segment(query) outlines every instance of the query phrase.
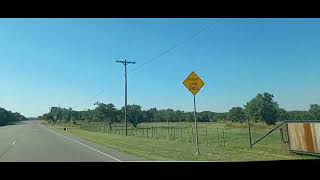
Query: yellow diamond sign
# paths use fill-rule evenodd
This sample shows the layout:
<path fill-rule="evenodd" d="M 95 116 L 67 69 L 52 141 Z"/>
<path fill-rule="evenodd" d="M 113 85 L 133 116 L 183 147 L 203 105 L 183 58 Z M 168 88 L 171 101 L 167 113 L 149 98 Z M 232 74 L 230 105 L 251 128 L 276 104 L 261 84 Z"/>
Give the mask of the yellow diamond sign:
<path fill-rule="evenodd" d="M 195 72 L 192 72 L 184 81 L 183 83 L 188 90 L 194 95 L 196 95 L 198 92 L 203 86 L 205 84 Z"/>

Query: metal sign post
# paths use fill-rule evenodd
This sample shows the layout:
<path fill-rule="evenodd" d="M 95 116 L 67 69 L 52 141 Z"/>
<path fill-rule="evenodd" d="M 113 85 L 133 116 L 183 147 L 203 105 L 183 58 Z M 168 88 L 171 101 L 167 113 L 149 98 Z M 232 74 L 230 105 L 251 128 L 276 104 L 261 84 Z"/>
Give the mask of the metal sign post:
<path fill-rule="evenodd" d="M 197 126 L 196 111 L 195 96 L 202 87 L 203 87 L 204 83 L 196 73 L 192 72 L 184 81 L 183 83 L 188 90 L 193 94 L 194 100 L 193 102 L 194 106 L 194 114 L 196 137 L 196 142 L 197 150 L 196 154 L 198 155 L 200 154 L 199 150 L 198 131 Z"/>
<path fill-rule="evenodd" d="M 197 150 L 196 154 L 199 155 L 200 154 L 199 150 L 198 137 L 197 121 L 196 118 L 196 109 L 195 98 L 195 94 L 194 96 L 194 116 L 195 124 L 196 136 L 196 140 Z"/>

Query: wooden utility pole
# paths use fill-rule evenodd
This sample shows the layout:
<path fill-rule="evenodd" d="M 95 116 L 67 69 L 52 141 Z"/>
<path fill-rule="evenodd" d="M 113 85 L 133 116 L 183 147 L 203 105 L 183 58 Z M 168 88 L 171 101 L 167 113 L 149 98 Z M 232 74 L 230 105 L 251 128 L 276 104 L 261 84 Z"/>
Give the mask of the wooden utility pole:
<path fill-rule="evenodd" d="M 125 69 L 125 134 L 127 137 L 127 65 L 130 64 L 135 64 L 135 62 L 131 62 L 126 60 L 122 61 L 115 61 L 118 63 L 122 63 L 124 65 Z"/>

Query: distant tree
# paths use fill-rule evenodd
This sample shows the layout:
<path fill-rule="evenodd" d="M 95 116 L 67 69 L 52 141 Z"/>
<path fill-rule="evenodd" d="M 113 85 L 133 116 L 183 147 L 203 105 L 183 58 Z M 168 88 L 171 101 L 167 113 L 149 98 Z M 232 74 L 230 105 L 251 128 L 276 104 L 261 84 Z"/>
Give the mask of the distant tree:
<path fill-rule="evenodd" d="M 94 112 L 95 112 L 95 118 L 99 120 L 105 122 L 109 125 L 110 129 L 112 128 L 112 124 L 114 123 L 115 119 L 115 114 L 116 110 L 115 106 L 111 103 L 107 104 L 97 102 L 97 103 L 94 104 L 97 105 Z"/>
<path fill-rule="evenodd" d="M 227 114 L 228 119 L 232 121 L 237 122 L 243 123 L 246 120 L 245 115 L 244 109 L 240 107 L 232 107 L 229 111 L 228 116 Z"/>
<path fill-rule="evenodd" d="M 69 110 L 67 121 L 71 121 L 70 122 L 74 119 L 74 116 L 72 116 L 73 114 L 72 108 L 68 108 L 68 112 Z"/>
<path fill-rule="evenodd" d="M 289 113 L 284 109 L 283 108 L 279 108 L 278 111 L 278 121 L 285 121 L 290 119 Z"/>
<path fill-rule="evenodd" d="M 240 107 L 233 107 L 227 112 L 217 112 L 205 111 L 197 113 L 197 120 L 200 122 L 213 122 L 229 120 L 243 122 L 248 117 L 255 122 L 262 121 L 269 125 L 273 124 L 277 121 L 294 120 L 306 120 L 311 119 L 316 120 L 320 120 L 320 105 L 311 103 L 309 111 L 287 111 L 279 106 L 277 102 L 273 100 L 273 95 L 268 93 L 259 94 L 258 95 L 245 104 L 244 109 Z M 124 107 L 118 110 L 112 103 L 107 104 L 95 102 L 96 107 L 94 110 L 70 111 L 70 109 L 56 107 L 52 107 L 48 113 L 42 115 L 41 119 L 55 123 L 58 121 L 70 121 L 72 116 L 72 120 L 79 120 L 89 122 L 97 121 L 98 122 L 105 122 L 109 124 L 109 126 L 115 122 L 124 122 Z M 142 110 L 141 106 L 137 105 L 128 105 L 128 112 L 127 117 L 129 123 L 136 127 L 139 123 L 146 122 L 193 122 L 194 120 L 193 112 L 185 112 L 180 110 L 166 109 L 160 109 L 152 108 L 148 110 Z M 6 124 L 15 121 L 24 119 L 24 117 L 18 113 L 13 113 L 2 108 L 0 108 L 0 124 Z"/>
<path fill-rule="evenodd" d="M 27 118 L 20 114 L 20 113 L 8 111 L 5 109 L 0 107 L 0 126 L 6 125 L 12 123 L 19 121 L 27 120 Z"/>
<path fill-rule="evenodd" d="M 254 120 L 255 122 L 259 121 L 263 121 L 264 122 L 268 125 L 273 125 L 275 124 L 278 117 L 278 110 L 279 106 L 277 102 L 273 100 L 274 95 L 267 93 L 260 94 L 259 92 L 259 94 L 245 105 L 245 110 L 250 118 Z"/>
<path fill-rule="evenodd" d="M 309 111 L 310 115 L 313 120 L 320 120 L 320 105 L 316 104 L 311 104 L 310 107 Z"/>
<path fill-rule="evenodd" d="M 142 122 L 142 115 L 141 106 L 133 104 L 134 105 L 127 105 L 127 114 L 128 112 L 127 117 L 129 122 L 135 127 L 137 127 L 138 124 Z M 124 107 L 123 108 L 124 110 Z"/>
<path fill-rule="evenodd" d="M 159 114 L 157 109 L 156 108 L 152 108 L 146 111 L 146 112 L 150 114 L 148 115 L 151 119 L 150 118 L 150 122 L 158 122 L 159 120 Z"/>

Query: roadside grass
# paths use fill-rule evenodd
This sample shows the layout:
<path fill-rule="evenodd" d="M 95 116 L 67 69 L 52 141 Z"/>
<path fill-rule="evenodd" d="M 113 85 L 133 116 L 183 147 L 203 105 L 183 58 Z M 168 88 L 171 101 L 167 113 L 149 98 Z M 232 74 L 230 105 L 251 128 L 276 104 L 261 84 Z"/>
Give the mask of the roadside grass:
<path fill-rule="evenodd" d="M 196 144 L 186 139 L 175 139 L 161 138 L 141 136 L 126 136 L 122 134 L 112 133 L 101 130 L 92 132 L 81 128 L 79 126 L 59 125 L 45 125 L 60 132 L 73 135 L 89 141 L 127 153 L 132 154 L 147 160 L 174 161 L 250 161 L 273 160 L 302 159 L 313 159 L 318 157 L 299 155 L 289 152 L 287 144 L 283 144 L 281 141 L 281 137 L 279 132 L 274 132 L 257 144 L 251 149 L 249 148 L 248 133 L 246 128 L 234 126 L 228 126 L 224 123 L 199 123 L 200 149 L 200 155 L 196 155 Z M 252 135 L 254 140 L 260 137 L 270 130 L 272 127 L 267 127 L 258 124 L 253 126 L 252 131 Z M 193 123 L 170 123 L 170 127 L 178 127 L 181 129 L 187 129 L 192 127 Z M 139 125 L 141 129 L 152 126 L 160 128 L 168 125 L 165 123 L 144 123 Z M 224 142 L 222 137 L 221 132 L 217 132 L 217 127 L 219 131 L 224 131 L 225 137 Z M 68 127 L 67 131 L 62 130 L 63 127 Z M 205 140 L 205 130 L 207 130 L 207 137 Z M 205 143 L 208 138 L 209 144 Z M 218 133 L 220 137 L 218 141 Z"/>

